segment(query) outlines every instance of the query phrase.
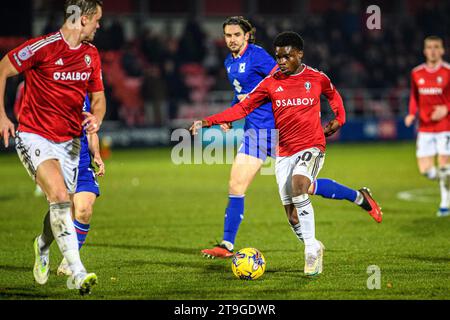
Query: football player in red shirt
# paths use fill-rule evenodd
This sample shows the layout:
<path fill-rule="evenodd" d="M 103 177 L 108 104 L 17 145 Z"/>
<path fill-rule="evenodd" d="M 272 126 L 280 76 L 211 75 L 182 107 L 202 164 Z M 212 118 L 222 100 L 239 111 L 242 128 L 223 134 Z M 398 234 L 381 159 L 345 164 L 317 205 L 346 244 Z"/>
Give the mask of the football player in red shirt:
<path fill-rule="evenodd" d="M 450 106 L 450 65 L 443 60 L 444 52 L 443 40 L 436 36 L 430 36 L 424 39 L 424 54 L 426 61 L 413 69 L 411 73 L 411 86 L 409 108 L 409 112 L 405 119 L 405 125 L 408 127 L 412 125 L 418 116 L 419 124 L 417 138 L 417 147 L 416 154 L 419 172 L 431 180 L 439 180 L 440 185 L 441 201 L 437 216 L 449 216 L 450 194 L 450 166 L 449 162 L 450 150 L 450 114 L 448 110 Z M 435 162 L 437 156 L 437 169 Z"/>
<path fill-rule="evenodd" d="M 220 113 L 194 122 L 189 130 L 195 135 L 201 127 L 208 127 L 212 125 L 231 122 L 242 118 L 264 103 L 271 101 L 275 122 L 275 126 L 279 133 L 279 142 L 275 170 L 280 196 L 293 231 L 299 239 L 305 243 L 305 262 L 304 271 L 306 275 L 316 275 L 321 273 L 324 247 L 315 237 L 314 211 L 308 195 L 308 190 L 311 184 L 316 178 L 324 162 L 326 141 L 324 136 L 332 136 L 345 122 L 345 112 L 342 99 L 340 95 L 326 75 L 302 63 L 303 53 L 303 40 L 296 32 L 283 32 L 277 36 L 274 42 L 276 57 L 280 70 L 274 74 L 267 77 L 242 101 Z M 327 98 L 337 118 L 328 123 L 324 130 L 321 125 L 320 112 L 320 97 L 322 93 Z"/>
<path fill-rule="evenodd" d="M 46 284 L 49 273 L 49 247 L 55 239 L 61 252 L 70 265 L 73 274 L 68 280 L 67 284 L 70 289 L 79 289 L 81 294 L 90 293 L 91 287 L 97 283 L 97 276 L 93 273 L 88 273 L 80 260 L 77 237 L 71 215 L 72 197 L 75 190 L 80 149 L 80 139 L 83 125 L 88 133 L 96 133 L 100 128 L 106 109 L 106 104 L 102 79 L 100 58 L 97 49 L 89 42 L 93 40 L 102 15 L 102 0 L 66 0 L 65 5 L 65 23 L 58 32 L 32 39 L 8 53 L 0 62 L 0 133 L 7 148 L 10 135 L 15 137 L 16 147 L 19 157 L 30 175 L 44 192 L 49 203 L 50 213 L 44 220 L 44 229 L 41 235 L 36 238 L 34 244 L 35 255 L 34 278 L 40 284 Z M 19 119 L 19 124 L 16 134 L 12 123 L 6 116 L 4 102 L 6 79 L 19 73 L 25 73 L 25 89 Z M 92 113 L 83 113 L 82 108 L 86 93 L 88 91 L 92 105 Z"/>

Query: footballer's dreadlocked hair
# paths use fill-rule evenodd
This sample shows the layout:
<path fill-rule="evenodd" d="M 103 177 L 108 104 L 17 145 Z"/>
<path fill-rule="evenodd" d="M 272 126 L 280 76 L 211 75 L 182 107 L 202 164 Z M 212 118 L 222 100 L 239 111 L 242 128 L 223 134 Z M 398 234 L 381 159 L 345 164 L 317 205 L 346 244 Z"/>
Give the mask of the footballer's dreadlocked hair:
<path fill-rule="evenodd" d="M 90 17 L 97 13 L 97 6 L 103 7 L 103 1 L 101 0 L 67 0 L 65 1 L 64 10 L 64 21 L 67 21 L 75 12 L 72 7 L 78 7 L 80 16 L 85 15 L 89 16 Z"/>
<path fill-rule="evenodd" d="M 302 38 L 298 33 L 291 31 L 287 31 L 281 33 L 277 35 L 273 43 L 274 48 L 275 47 L 281 47 L 290 46 L 299 50 L 303 50 L 304 44 L 304 42 Z"/>
<path fill-rule="evenodd" d="M 251 43 L 255 43 L 256 39 L 255 38 L 256 28 L 252 26 L 252 24 L 246 19 L 242 16 L 231 16 L 233 17 L 229 17 L 224 21 L 223 26 L 223 31 L 227 25 L 239 25 L 244 32 L 244 34 L 249 32 L 249 38 L 248 42 Z"/>

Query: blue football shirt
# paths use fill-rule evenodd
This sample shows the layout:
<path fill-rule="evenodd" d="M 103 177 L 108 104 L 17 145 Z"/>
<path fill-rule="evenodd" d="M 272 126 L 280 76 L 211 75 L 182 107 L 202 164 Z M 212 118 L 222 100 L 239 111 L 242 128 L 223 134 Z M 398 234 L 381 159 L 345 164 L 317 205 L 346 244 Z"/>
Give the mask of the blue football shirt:
<path fill-rule="evenodd" d="M 224 64 L 227 71 L 229 80 L 234 89 L 234 98 L 231 105 L 233 105 L 239 102 L 237 96 L 250 93 L 265 77 L 267 77 L 277 64 L 273 58 L 261 47 L 253 44 L 249 44 L 242 55 L 235 58 L 230 53 L 225 60 Z M 253 129 L 274 129 L 275 126 L 271 103 L 269 102 L 256 109 L 245 118 L 245 123 L 244 130 Z"/>
<path fill-rule="evenodd" d="M 88 143 L 88 141 L 85 130 L 83 128 L 83 133 L 80 139 L 81 144 L 80 157 L 79 168 L 86 168 L 90 166 L 91 162 L 91 158 Z M 91 108 L 90 102 L 88 96 L 86 96 L 83 107 L 83 112 L 90 112 Z"/>

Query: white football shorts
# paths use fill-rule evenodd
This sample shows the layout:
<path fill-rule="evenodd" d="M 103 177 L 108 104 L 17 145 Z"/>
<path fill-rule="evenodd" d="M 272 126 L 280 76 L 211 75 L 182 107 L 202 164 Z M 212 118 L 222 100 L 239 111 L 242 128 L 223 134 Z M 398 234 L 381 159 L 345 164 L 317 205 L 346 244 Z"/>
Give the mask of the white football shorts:
<path fill-rule="evenodd" d="M 419 158 L 423 157 L 427 157 L 439 155 L 450 155 L 450 134 L 449 130 L 444 132 L 419 132 L 417 136 L 416 151 L 416 156 Z"/>
<path fill-rule="evenodd" d="M 311 180 L 311 184 L 315 180 L 322 167 L 324 162 L 325 154 L 317 148 L 308 148 L 310 149 L 303 150 L 291 156 L 281 157 L 276 157 L 275 170 L 276 178 L 279 190 L 281 201 L 283 205 L 287 205 L 292 204 L 292 175 L 302 175 L 307 177 Z"/>
<path fill-rule="evenodd" d="M 39 135 L 31 133 L 17 131 L 15 140 L 16 144 L 16 149 L 20 159 L 25 168 L 34 181 L 35 180 L 38 167 L 43 162 L 50 159 L 55 159 L 59 161 L 67 189 L 70 194 L 75 193 L 78 173 L 79 158 L 81 145 L 79 137 L 68 141 L 59 143 L 51 141 Z"/>

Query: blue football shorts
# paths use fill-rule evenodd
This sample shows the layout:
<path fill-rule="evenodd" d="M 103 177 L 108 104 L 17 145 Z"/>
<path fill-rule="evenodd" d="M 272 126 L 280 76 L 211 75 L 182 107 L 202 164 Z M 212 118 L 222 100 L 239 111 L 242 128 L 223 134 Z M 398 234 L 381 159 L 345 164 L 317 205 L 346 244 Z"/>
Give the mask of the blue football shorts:
<path fill-rule="evenodd" d="M 79 168 L 77 184 L 76 191 L 76 193 L 83 192 L 90 192 L 96 194 L 97 197 L 100 196 L 99 184 L 98 184 L 96 176 L 94 170 L 90 165 L 89 167 Z"/>
<path fill-rule="evenodd" d="M 238 150 L 238 153 L 241 153 L 252 156 L 265 161 L 268 156 L 274 158 L 276 155 L 276 151 L 277 137 L 274 130 L 268 129 L 248 129 L 244 132 L 243 139 L 241 145 Z"/>

